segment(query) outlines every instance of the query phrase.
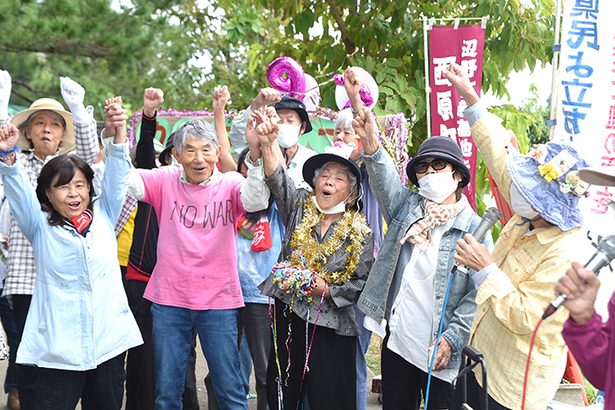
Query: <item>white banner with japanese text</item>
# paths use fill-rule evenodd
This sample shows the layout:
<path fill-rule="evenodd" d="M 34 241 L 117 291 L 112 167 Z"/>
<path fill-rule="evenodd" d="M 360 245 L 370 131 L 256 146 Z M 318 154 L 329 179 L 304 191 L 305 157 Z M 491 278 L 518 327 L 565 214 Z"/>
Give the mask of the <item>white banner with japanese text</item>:
<path fill-rule="evenodd" d="M 556 120 L 555 139 L 562 139 L 570 142 L 592 167 L 615 167 L 615 25 L 613 21 L 615 14 L 615 0 L 565 0 L 562 26 L 561 49 L 558 77 L 558 107 Z M 586 226 L 595 240 L 597 236 L 615 234 L 615 213 L 608 203 L 614 199 L 615 187 L 590 186 L 589 196 L 581 202 Z M 614 275 L 602 275 L 603 288 L 615 288 Z M 587 253 L 593 253 L 594 249 L 588 246 Z M 610 297 L 610 290 L 605 297 Z"/>

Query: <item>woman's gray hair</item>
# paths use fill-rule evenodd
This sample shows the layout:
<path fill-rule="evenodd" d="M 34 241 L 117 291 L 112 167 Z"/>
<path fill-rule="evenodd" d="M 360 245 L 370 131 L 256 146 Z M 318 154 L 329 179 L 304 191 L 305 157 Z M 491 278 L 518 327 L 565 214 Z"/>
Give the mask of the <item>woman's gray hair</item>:
<path fill-rule="evenodd" d="M 313 181 L 312 181 L 315 187 L 316 182 L 322 173 L 323 169 L 330 164 L 336 164 L 343 165 L 346 172 L 350 181 L 350 192 L 353 192 L 354 190 L 358 190 L 358 182 L 356 177 L 348 167 L 338 162 L 331 161 L 324 164 L 320 167 L 315 170 Z"/>
<path fill-rule="evenodd" d="M 46 113 L 55 120 L 60 122 L 63 126 L 63 127 L 66 132 L 67 125 L 65 120 L 63 116 L 52 110 L 37 110 L 28 116 L 28 118 L 22 123 L 17 127 L 22 134 L 27 135 L 27 130 L 29 130 L 34 120 L 38 115 L 42 113 Z"/>
<path fill-rule="evenodd" d="M 180 153 L 188 138 L 191 138 L 199 140 L 209 140 L 216 149 L 219 145 L 217 134 L 211 124 L 204 120 L 200 119 L 193 119 L 183 124 L 176 132 L 173 141 L 173 145 L 177 152 Z"/>
<path fill-rule="evenodd" d="M 340 111 L 337 116 L 335 120 L 335 129 L 353 129 L 352 124 L 353 119 L 353 115 L 351 109 L 347 108 Z"/>

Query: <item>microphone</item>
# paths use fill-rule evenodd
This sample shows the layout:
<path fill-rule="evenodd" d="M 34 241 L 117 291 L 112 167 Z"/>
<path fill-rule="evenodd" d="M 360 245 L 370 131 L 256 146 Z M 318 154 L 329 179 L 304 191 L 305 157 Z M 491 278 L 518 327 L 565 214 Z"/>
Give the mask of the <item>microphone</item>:
<path fill-rule="evenodd" d="M 595 252 L 584 266 L 587 270 L 591 270 L 598 276 L 599 271 L 604 267 L 610 264 L 610 263 L 615 257 L 615 235 L 610 235 L 603 238 L 599 238 L 598 242 L 596 246 L 597 248 Z M 565 294 L 561 294 L 554 299 L 549 305 L 543 314 L 542 319 L 544 320 L 556 312 L 565 302 L 567 298 Z"/>
<path fill-rule="evenodd" d="M 498 208 L 494 207 L 488 207 L 485 211 L 479 224 L 476 228 L 472 234 L 477 241 L 480 242 L 482 241 L 487 233 L 498 221 L 502 217 L 502 213 Z M 459 265 L 455 265 L 454 271 L 459 271 L 465 274 L 469 273 L 468 272 L 467 267 Z"/>

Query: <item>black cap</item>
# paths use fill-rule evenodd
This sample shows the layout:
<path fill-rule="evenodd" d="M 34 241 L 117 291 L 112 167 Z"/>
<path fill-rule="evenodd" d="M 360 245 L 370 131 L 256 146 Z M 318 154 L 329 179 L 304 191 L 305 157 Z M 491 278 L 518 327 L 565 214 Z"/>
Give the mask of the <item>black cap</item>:
<path fill-rule="evenodd" d="M 351 159 L 347 159 L 338 155 L 330 153 L 321 153 L 311 157 L 303 164 L 302 174 L 305 181 L 313 188 L 315 188 L 314 181 L 315 171 L 327 163 L 331 162 L 335 162 L 347 167 L 357 179 L 357 192 L 360 197 L 362 193 L 361 173 L 356 163 Z M 362 204 L 361 200 L 357 200 L 357 209 L 362 210 Z"/>
<path fill-rule="evenodd" d="M 465 164 L 463 159 L 463 155 L 460 148 L 457 143 L 448 137 L 440 136 L 435 136 L 427 139 L 420 145 L 417 155 L 407 164 L 406 171 L 408 178 L 413 184 L 418 186 L 418 181 L 416 175 L 415 166 L 417 162 L 427 157 L 441 158 L 449 162 L 462 173 L 462 177 L 461 186 L 465 187 L 469 184 L 471 175 L 469 170 Z"/>
<path fill-rule="evenodd" d="M 174 147 L 173 142 L 175 134 L 175 132 L 172 132 L 168 138 L 167 138 L 165 147 L 163 151 L 159 154 L 158 158 L 162 165 L 170 165 L 170 163 L 166 164 L 165 159 L 167 155 L 171 155 L 172 148 Z"/>
<path fill-rule="evenodd" d="M 292 110 L 298 113 L 302 121 L 306 123 L 306 126 L 304 132 L 305 133 L 312 131 L 312 126 L 307 112 L 304 103 L 294 98 L 283 96 L 279 102 L 274 105 L 274 107 L 277 111 L 285 109 L 288 110 Z"/>

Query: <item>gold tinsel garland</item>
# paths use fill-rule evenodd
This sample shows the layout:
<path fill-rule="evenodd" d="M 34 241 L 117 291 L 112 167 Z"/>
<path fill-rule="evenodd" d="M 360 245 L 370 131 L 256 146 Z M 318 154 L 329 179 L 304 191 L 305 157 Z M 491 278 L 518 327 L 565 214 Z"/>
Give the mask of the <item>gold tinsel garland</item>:
<path fill-rule="evenodd" d="M 365 216 L 357 211 L 345 211 L 342 218 L 337 224 L 331 236 L 321 244 L 314 237 L 314 229 L 321 221 L 323 216 L 319 213 L 310 198 L 305 199 L 303 220 L 296 228 L 291 240 L 291 245 L 294 249 L 289 259 L 292 265 L 298 267 L 305 267 L 324 279 L 329 284 L 340 285 L 346 283 L 357 268 L 361 256 L 363 252 L 367 236 L 370 232 Z M 329 257 L 341 248 L 348 237 L 351 242 L 345 247 L 345 251 L 349 253 L 344 270 L 340 272 L 329 272 L 324 267 Z"/>

